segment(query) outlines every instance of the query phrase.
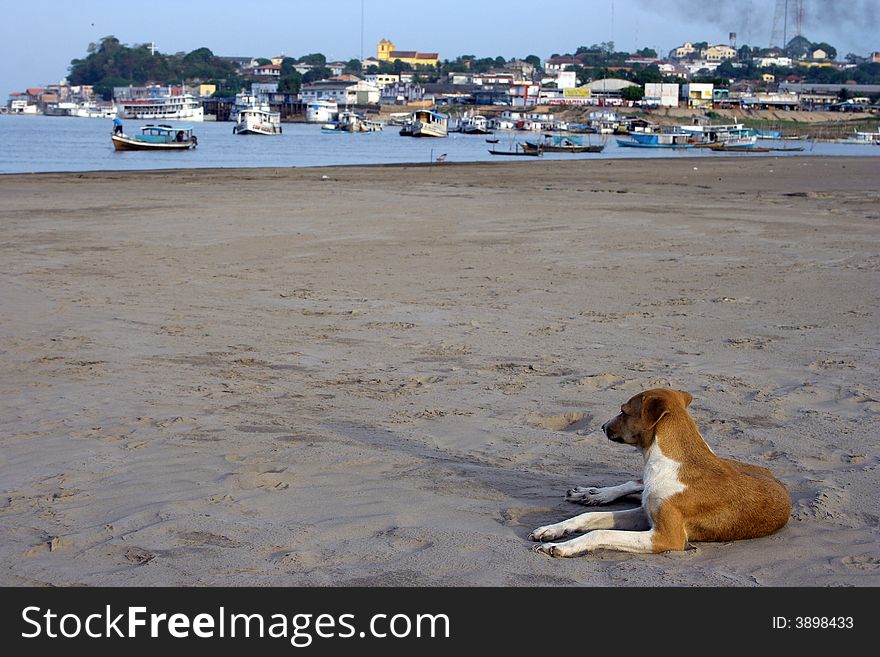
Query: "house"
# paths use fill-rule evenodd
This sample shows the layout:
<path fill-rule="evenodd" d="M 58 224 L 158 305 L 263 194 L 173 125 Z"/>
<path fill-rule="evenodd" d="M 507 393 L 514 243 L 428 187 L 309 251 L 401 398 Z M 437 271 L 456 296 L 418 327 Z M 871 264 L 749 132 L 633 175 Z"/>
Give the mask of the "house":
<path fill-rule="evenodd" d="M 691 108 L 712 109 L 714 84 L 710 83 L 689 83 L 681 86 L 681 97 L 687 101 L 687 107 Z"/>
<path fill-rule="evenodd" d="M 727 60 L 736 58 L 736 50 L 730 46 L 725 44 L 718 44 L 707 47 L 700 52 L 700 58 L 708 62 L 721 62 Z"/>
<path fill-rule="evenodd" d="M 370 104 L 379 104 L 381 93 L 378 87 L 351 75 L 344 75 L 303 85 L 300 92 L 301 100 L 306 103 L 322 100 L 334 101 L 341 105 Z"/>
<path fill-rule="evenodd" d="M 508 91 L 509 105 L 515 107 L 527 107 L 536 105 L 540 94 L 540 84 L 531 82 L 519 82 L 509 86 Z"/>
<path fill-rule="evenodd" d="M 387 86 L 396 84 L 396 83 L 400 82 L 400 76 L 392 74 L 380 74 L 368 74 L 364 76 L 365 80 L 370 83 L 381 89 Z"/>
<path fill-rule="evenodd" d="M 257 65 L 250 71 L 251 75 L 259 77 L 280 77 L 281 71 L 281 65 L 268 64 L 266 65 Z"/>
<path fill-rule="evenodd" d="M 366 70 L 372 66 L 379 67 L 381 63 L 380 60 L 375 57 L 368 57 L 362 61 L 362 69 Z"/>
<path fill-rule="evenodd" d="M 324 65 L 331 71 L 332 76 L 338 76 L 342 75 L 348 63 L 342 62 L 329 62 Z"/>
<path fill-rule="evenodd" d="M 655 105 L 661 107 L 677 107 L 679 102 L 680 88 L 678 83 L 646 83 L 644 96 L 642 100 L 643 104 L 650 105 Z"/>
<path fill-rule="evenodd" d="M 575 71 L 561 71 L 556 77 L 556 87 L 559 89 L 566 89 L 575 88 L 577 85 L 577 79 Z"/>
<path fill-rule="evenodd" d="M 686 42 L 682 45 L 672 50 L 669 55 L 671 59 L 684 59 L 697 53 L 697 50 L 691 42 Z"/>
<path fill-rule="evenodd" d="M 421 66 L 425 66 L 436 67 L 439 61 L 439 54 L 435 52 L 431 53 L 423 53 L 415 51 L 401 51 L 397 50 L 393 42 L 383 38 L 379 43 L 377 49 L 377 59 L 381 62 L 392 62 L 399 60 L 414 67 Z"/>
<path fill-rule="evenodd" d="M 871 63 L 880 63 L 880 51 L 875 51 L 870 54 L 870 59 Z"/>
<path fill-rule="evenodd" d="M 823 48 L 818 48 L 810 53 L 810 58 L 815 61 L 828 59 L 828 54 Z"/>
<path fill-rule="evenodd" d="M 788 67 L 792 67 L 793 61 L 790 57 L 778 55 L 780 56 L 770 56 L 760 57 L 757 61 L 757 66 L 760 68 L 766 68 L 772 66 L 789 68 Z"/>
<path fill-rule="evenodd" d="M 582 66 L 582 62 L 580 59 L 570 56 L 558 56 L 549 59 L 544 62 L 544 69 L 548 74 L 556 73 L 567 70 L 570 67 Z"/>
<path fill-rule="evenodd" d="M 658 65 L 662 77 L 680 77 L 686 79 L 690 74 L 688 70 L 671 63 L 662 63 Z"/>
<path fill-rule="evenodd" d="M 775 82 L 775 75 L 774 75 L 770 73 L 763 73 L 762 76 L 762 81 L 766 83 L 770 83 Z"/>

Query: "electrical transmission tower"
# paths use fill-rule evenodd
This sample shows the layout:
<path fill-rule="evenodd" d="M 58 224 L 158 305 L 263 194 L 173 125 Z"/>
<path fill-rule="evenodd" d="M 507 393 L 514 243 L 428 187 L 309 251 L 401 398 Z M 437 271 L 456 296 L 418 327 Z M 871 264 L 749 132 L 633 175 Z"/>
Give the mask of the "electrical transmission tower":
<path fill-rule="evenodd" d="M 783 48 L 788 44 L 789 24 L 789 18 L 791 20 L 796 36 L 802 35 L 804 11 L 803 0 L 776 0 L 769 47 L 778 47 Z"/>

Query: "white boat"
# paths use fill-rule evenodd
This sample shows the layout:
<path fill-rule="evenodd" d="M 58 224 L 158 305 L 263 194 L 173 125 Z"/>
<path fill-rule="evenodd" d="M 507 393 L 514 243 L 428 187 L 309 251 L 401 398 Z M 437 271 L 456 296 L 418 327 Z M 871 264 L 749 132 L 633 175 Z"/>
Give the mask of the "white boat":
<path fill-rule="evenodd" d="M 322 125 L 322 131 L 327 132 L 339 132 L 354 133 L 375 132 L 383 130 L 383 124 L 378 121 L 367 119 L 365 115 L 361 113 L 348 111 L 344 111 L 340 113 L 337 121 Z"/>
<path fill-rule="evenodd" d="M 448 137 L 448 115 L 424 109 L 425 110 L 418 110 L 412 114 L 410 121 L 405 125 L 399 134 L 415 137 Z"/>
<path fill-rule="evenodd" d="M 175 120 L 204 121 L 204 109 L 200 101 L 190 94 L 171 94 L 170 90 L 165 94 L 143 99 L 123 100 L 117 101 L 117 115 L 124 119 L 147 120 Z"/>
<path fill-rule="evenodd" d="M 875 132 L 859 131 L 855 131 L 849 135 L 845 143 L 862 144 L 866 144 L 871 145 L 880 143 L 880 130 Z"/>
<path fill-rule="evenodd" d="M 721 143 L 739 148 L 753 146 L 757 143 L 758 136 L 756 132 L 739 123 L 723 125 L 686 125 L 680 126 L 681 130 L 693 136 L 693 140 L 700 145 L 707 145 L 715 143 Z"/>
<path fill-rule="evenodd" d="M 274 135 L 283 133 L 280 123 L 280 113 L 272 111 L 268 103 L 259 101 L 253 94 L 242 92 L 237 95 L 232 117 L 236 124 L 233 128 L 233 133 L 241 135 L 255 134 L 260 135 Z"/>
<path fill-rule="evenodd" d="M 82 118 L 89 118 L 112 119 L 117 117 L 117 109 L 111 104 L 87 103 L 83 103 L 70 110 L 70 116 Z"/>
<path fill-rule="evenodd" d="M 339 113 L 337 101 L 323 100 L 310 101 L 306 106 L 306 121 L 312 123 L 327 123 L 335 121 Z"/>
<path fill-rule="evenodd" d="M 488 120 L 485 116 L 479 115 L 471 115 L 460 118 L 459 127 L 460 132 L 467 134 L 491 134 L 488 124 Z"/>

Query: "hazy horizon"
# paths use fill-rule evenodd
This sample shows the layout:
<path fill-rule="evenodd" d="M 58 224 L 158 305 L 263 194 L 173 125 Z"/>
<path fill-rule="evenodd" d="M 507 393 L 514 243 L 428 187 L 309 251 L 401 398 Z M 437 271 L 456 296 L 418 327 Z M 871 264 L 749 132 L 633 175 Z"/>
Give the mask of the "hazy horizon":
<path fill-rule="evenodd" d="M 188 52 L 206 46 L 217 55 L 267 57 L 283 54 L 297 56 L 320 51 L 333 61 L 373 56 L 379 39 L 390 38 L 400 49 L 439 52 L 442 60 L 461 55 L 519 57 L 535 54 L 543 60 L 555 53 L 573 52 L 579 46 L 613 40 L 618 50 L 634 51 L 648 46 L 662 56 L 684 41 L 728 42 L 728 32 L 737 32 L 737 45 L 769 46 L 775 1 L 752 0 L 716 6 L 697 0 L 599 0 L 591 2 L 510 0 L 504 3 L 446 0 L 443 14 L 427 16 L 415 10 L 416 4 L 397 0 L 335 0 L 331 14 L 325 5 L 299 1 L 265 0 L 254 6 L 224 0 L 179 2 L 156 0 L 148 5 L 122 5 L 104 0 L 84 0 L 74 3 L 11 4 L 4 8 L 4 37 L 0 43 L 0 92 L 7 93 L 58 82 L 66 76 L 71 59 L 86 57 L 88 45 L 112 34 L 125 44 L 154 43 L 160 53 Z M 804 35 L 814 42 L 826 41 L 838 49 L 838 60 L 850 51 L 864 56 L 880 47 L 877 37 L 878 4 L 869 0 L 835 3 L 830 0 L 805 0 Z M 787 37 L 794 36 L 793 25 L 789 22 Z"/>

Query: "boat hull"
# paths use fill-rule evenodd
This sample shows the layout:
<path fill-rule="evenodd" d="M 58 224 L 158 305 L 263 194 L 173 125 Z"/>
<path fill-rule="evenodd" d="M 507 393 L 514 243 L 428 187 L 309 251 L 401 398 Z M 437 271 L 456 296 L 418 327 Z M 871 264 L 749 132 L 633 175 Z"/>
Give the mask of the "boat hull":
<path fill-rule="evenodd" d="M 176 151 L 192 149 L 196 146 L 196 142 L 192 141 L 163 143 L 153 143 L 122 135 L 111 135 L 111 139 L 116 151 L 131 151 L 135 150 L 148 151 Z"/>
<path fill-rule="evenodd" d="M 641 148 L 654 148 L 677 149 L 684 149 L 693 148 L 694 144 L 659 144 L 643 143 L 627 140 L 617 139 L 618 146 Z"/>

